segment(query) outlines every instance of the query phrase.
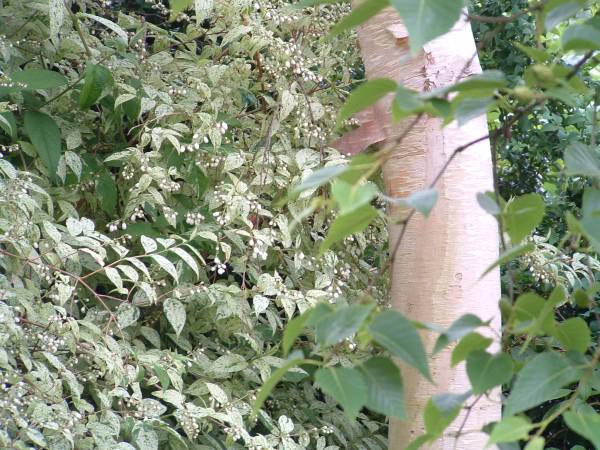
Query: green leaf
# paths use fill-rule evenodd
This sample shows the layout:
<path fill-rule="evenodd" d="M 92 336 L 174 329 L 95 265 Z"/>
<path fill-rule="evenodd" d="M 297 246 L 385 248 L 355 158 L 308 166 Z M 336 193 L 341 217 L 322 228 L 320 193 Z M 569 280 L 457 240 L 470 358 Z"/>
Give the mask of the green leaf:
<path fill-rule="evenodd" d="M 174 264 L 170 260 L 163 256 L 158 254 L 154 254 L 149 256 L 166 272 L 176 281 L 178 280 L 178 275 L 177 270 Z"/>
<path fill-rule="evenodd" d="M 477 91 L 478 96 L 485 90 L 488 94 L 492 94 L 496 90 L 506 86 L 506 78 L 503 72 L 498 70 L 489 70 L 481 73 L 473 75 L 461 82 L 443 89 L 442 92 L 446 93 L 449 92 L 461 92 L 463 93 L 471 91 Z M 436 90 L 435 92 L 440 92 Z"/>
<path fill-rule="evenodd" d="M 17 127 L 15 117 L 13 113 L 9 111 L 0 113 L 0 129 L 3 129 L 11 138 L 15 138 L 17 134 Z"/>
<path fill-rule="evenodd" d="M 94 64 L 87 67 L 83 86 L 79 100 L 79 105 L 81 109 L 88 109 L 100 99 L 105 88 L 113 84 L 113 78 L 111 72 L 104 66 L 98 64 Z"/>
<path fill-rule="evenodd" d="M 397 86 L 396 93 L 394 101 L 392 105 L 392 110 L 393 120 L 397 122 L 401 119 L 415 113 L 423 111 L 427 109 L 427 105 L 420 97 L 418 92 L 401 86 Z"/>
<path fill-rule="evenodd" d="M 57 179 L 57 169 L 61 154 L 61 138 L 60 129 L 52 117 L 40 112 L 26 111 L 24 117 L 24 123 L 26 131 L 38 155 L 47 169 L 51 178 L 56 181 Z"/>
<path fill-rule="evenodd" d="M 544 450 L 545 444 L 545 439 L 542 437 L 537 436 L 539 437 L 535 437 L 528 442 L 524 449 L 525 450 Z"/>
<path fill-rule="evenodd" d="M 572 366 L 565 357 L 553 352 L 544 352 L 532 358 L 519 372 L 506 403 L 504 413 L 507 417 L 531 408 L 560 396 L 563 387 L 579 379 L 579 370 Z"/>
<path fill-rule="evenodd" d="M 402 420 L 406 420 L 406 413 L 404 399 L 404 392 L 403 383 L 399 368 L 389 358 L 383 357 L 373 357 L 359 367 L 368 387 L 366 406 L 370 409 L 384 415 L 397 418 Z"/>
<path fill-rule="evenodd" d="M 284 355 L 287 355 L 292 346 L 307 324 L 315 310 L 311 309 L 305 312 L 301 315 L 296 317 L 289 321 L 284 331 L 282 342 L 282 348 Z"/>
<path fill-rule="evenodd" d="M 496 355 L 492 355 L 484 351 L 476 351 L 470 353 L 467 358 L 466 368 L 468 376 L 472 386 L 473 395 L 478 395 L 483 394 L 494 387 L 508 383 L 512 377 L 513 371 L 513 363 L 511 358 L 508 354 L 502 353 Z"/>
<path fill-rule="evenodd" d="M 565 167 L 566 165 L 565 171 L 567 175 L 578 175 L 600 178 L 600 160 L 596 151 L 589 146 L 579 142 L 570 145 L 566 150 L 564 155 Z"/>
<path fill-rule="evenodd" d="M 96 197 L 98 197 L 100 205 L 103 211 L 112 216 L 115 212 L 117 203 L 118 193 L 115 181 L 107 170 L 101 170 L 95 188 Z"/>
<path fill-rule="evenodd" d="M 513 442 L 525 439 L 528 437 L 530 431 L 533 427 L 529 420 L 523 417 L 507 417 L 495 425 L 490 435 L 490 438 L 488 442 L 488 446 L 493 444 Z"/>
<path fill-rule="evenodd" d="M 118 36 L 120 37 L 124 44 L 128 44 L 128 36 L 127 32 L 118 25 L 110 20 L 102 17 L 87 13 L 83 13 L 82 15 L 99 23 L 110 29 L 112 31 Z"/>
<path fill-rule="evenodd" d="M 527 243 L 525 244 L 520 244 L 509 249 L 501 254 L 499 258 L 491 265 L 486 269 L 482 275 L 482 278 L 498 266 L 505 264 L 523 255 L 531 252 L 536 249 L 534 243 Z"/>
<path fill-rule="evenodd" d="M 365 109 L 369 106 L 375 103 L 389 93 L 396 91 L 397 87 L 396 82 L 390 79 L 381 78 L 366 81 L 356 88 L 351 93 L 340 110 L 337 120 L 338 124 L 350 118 L 355 114 Z"/>
<path fill-rule="evenodd" d="M 569 428 L 592 442 L 596 449 L 600 448 L 600 414 L 584 414 L 579 412 L 567 411 L 562 415 Z"/>
<path fill-rule="evenodd" d="M 304 181 L 293 190 L 293 192 L 298 193 L 321 186 L 325 184 L 334 178 L 346 171 L 350 166 L 346 164 L 339 164 L 341 165 L 328 166 L 311 173 Z"/>
<path fill-rule="evenodd" d="M 435 437 L 441 436 L 446 429 L 456 418 L 460 412 L 463 402 L 470 396 L 469 392 L 462 394 L 442 394 L 432 397 L 427 403 L 424 410 L 424 418 L 426 434 Z"/>
<path fill-rule="evenodd" d="M 391 2 L 402 18 L 402 20 L 408 30 L 410 47 L 413 54 L 418 53 L 426 43 L 437 37 L 442 35 L 449 31 L 458 20 L 461 14 L 464 4 L 464 0 L 392 0 Z"/>
<path fill-rule="evenodd" d="M 302 365 L 321 365 L 321 363 L 314 360 L 298 358 L 292 358 L 272 373 L 270 377 L 262 386 L 256 397 L 252 410 L 252 416 L 256 416 L 256 414 L 262 406 L 276 385 L 286 374 L 291 368 Z"/>
<path fill-rule="evenodd" d="M 496 216 L 500 215 L 501 211 L 500 206 L 496 202 L 493 192 L 488 192 L 484 193 L 478 193 L 476 198 L 478 203 L 487 213 L 491 215 Z"/>
<path fill-rule="evenodd" d="M 493 341 L 493 339 L 485 337 L 478 333 L 472 332 L 463 337 L 452 351 L 451 360 L 451 365 L 453 366 L 467 359 L 468 355 L 472 352 L 486 350 Z"/>
<path fill-rule="evenodd" d="M 414 209 L 426 217 L 428 217 L 431 211 L 434 207 L 439 197 L 437 190 L 433 189 L 429 189 L 416 192 L 405 198 L 393 198 L 387 197 L 387 200 L 399 206 L 407 208 Z"/>
<path fill-rule="evenodd" d="M 163 305 L 163 310 L 168 321 L 176 332 L 178 337 L 185 325 L 186 319 L 186 310 L 184 305 L 178 300 L 171 298 L 165 301 Z"/>
<path fill-rule="evenodd" d="M 553 332 L 555 321 L 553 315 L 553 305 L 549 300 L 547 301 L 535 293 L 526 293 L 519 296 L 516 301 L 513 310 L 515 321 L 515 333 L 528 333 L 534 335 L 538 335 L 546 333 L 549 334 Z"/>
<path fill-rule="evenodd" d="M 321 368 L 315 374 L 315 383 L 326 393 L 335 399 L 343 408 L 346 413 L 351 419 L 355 418 L 360 410 L 365 404 L 368 398 L 367 389 L 364 378 L 358 370 L 351 368 Z"/>
<path fill-rule="evenodd" d="M 544 25 L 546 30 L 550 31 L 560 23 L 568 18 L 573 16 L 585 6 L 585 0 L 551 0 L 544 5 L 543 14 Z"/>
<path fill-rule="evenodd" d="M 566 29 L 562 36 L 561 40 L 563 49 L 566 51 L 574 50 L 575 51 L 581 51 L 600 50 L 600 30 L 590 25 L 584 24 L 575 24 Z"/>
<path fill-rule="evenodd" d="M 330 35 L 334 36 L 353 28 L 365 22 L 377 14 L 377 13 L 390 4 L 390 0 L 367 0 L 362 2 L 352 9 L 351 13 L 347 15 L 332 28 Z"/>
<path fill-rule="evenodd" d="M 316 333 L 317 341 L 322 345 L 330 345 L 335 344 L 347 337 L 354 335 L 364 323 L 375 305 L 371 304 L 362 305 L 360 304 L 354 304 L 335 308 L 331 312 L 315 318 L 317 320 L 316 324 Z"/>
<path fill-rule="evenodd" d="M 152 367 L 154 368 L 153 369 L 155 374 L 158 378 L 160 383 L 163 390 L 164 391 L 168 389 L 170 384 L 170 379 L 167 371 L 161 366 L 157 364 Z"/>
<path fill-rule="evenodd" d="M 586 321 L 579 317 L 572 317 L 562 322 L 556 327 L 555 336 L 567 351 L 576 351 L 582 353 L 586 352 L 591 342 L 591 333 Z"/>
<path fill-rule="evenodd" d="M 518 42 L 512 43 L 520 50 L 528 56 L 535 62 L 539 63 L 543 63 L 549 61 L 552 57 L 546 51 L 533 47 L 528 47 Z"/>
<path fill-rule="evenodd" d="M 333 197 L 339 205 L 340 214 L 345 214 L 351 212 L 368 203 L 378 195 L 378 187 L 374 183 L 369 182 L 358 185 L 352 185 L 340 179 L 336 179 L 332 184 L 331 192 Z"/>
<path fill-rule="evenodd" d="M 376 341 L 394 356 L 399 358 L 407 364 L 419 370 L 427 379 L 431 379 L 427 361 L 427 356 L 420 337 L 414 325 L 399 312 L 394 310 L 388 310 L 377 315 L 369 327 L 369 332 L 375 341 Z"/>
<path fill-rule="evenodd" d="M 518 244 L 534 230 L 541 222 L 544 216 L 545 206 L 544 202 L 541 196 L 537 194 L 526 194 L 516 198 L 509 202 L 504 213 L 503 222 L 511 239 L 514 244 Z"/>
<path fill-rule="evenodd" d="M 492 97 L 487 95 L 481 98 L 472 97 L 472 96 L 461 93 L 452 100 L 452 104 L 454 108 L 458 124 L 461 126 L 478 117 L 485 115 L 492 105 L 496 103 L 495 99 Z"/>
<path fill-rule="evenodd" d="M 472 314 L 465 314 L 453 322 L 450 327 L 439 336 L 433 350 L 434 355 L 444 348 L 450 343 L 455 341 L 461 338 L 477 328 L 487 324 L 478 317 Z"/>
<path fill-rule="evenodd" d="M 27 85 L 24 89 L 33 90 L 54 88 L 68 84 L 67 78 L 63 75 L 57 72 L 43 69 L 25 69 L 12 75 L 12 80 L 15 82 L 23 83 Z"/>
<path fill-rule="evenodd" d="M 370 223 L 377 217 L 377 210 L 370 205 L 365 205 L 349 213 L 340 215 L 337 217 L 331 225 L 327 236 L 320 246 L 320 252 L 321 254 L 328 250 L 332 245 L 348 236 L 362 231 L 367 228 Z"/>

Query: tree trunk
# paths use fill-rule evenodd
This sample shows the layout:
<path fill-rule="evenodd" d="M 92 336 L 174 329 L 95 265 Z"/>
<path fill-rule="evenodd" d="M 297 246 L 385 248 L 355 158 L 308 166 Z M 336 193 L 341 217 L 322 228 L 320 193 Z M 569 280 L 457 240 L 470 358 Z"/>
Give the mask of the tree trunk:
<path fill-rule="evenodd" d="M 428 220 L 417 214 L 409 223 L 392 268 L 392 305 L 414 320 L 432 323 L 446 327 L 463 314 L 472 313 L 485 320 L 492 319 L 499 331 L 499 312 L 497 307 L 500 294 L 499 274 L 497 270 L 480 279 L 483 271 L 498 258 L 498 230 L 494 218 L 486 214 L 477 204 L 476 193 L 494 190 L 489 141 L 485 140 L 458 155 L 437 184 L 439 199 Z M 424 91 L 454 83 L 457 79 L 480 71 L 470 24 L 461 21 L 447 34 L 429 43 L 419 55 L 412 57 L 409 52 L 406 31 L 395 11 L 389 7 L 360 28 L 359 40 L 368 79 L 391 78 L 413 89 Z M 384 177 L 388 195 L 399 197 L 424 189 L 428 186 L 457 147 L 488 134 L 486 118 L 482 116 L 462 126 L 453 123 L 443 128 L 440 119 L 423 117 L 396 149 L 384 168 Z M 391 422 L 390 449 L 399 450 L 425 432 L 421 413 L 430 395 L 441 392 L 464 393 L 470 386 L 463 363 L 453 370 L 450 366 L 450 351 L 443 351 L 433 359 L 431 368 L 435 386 L 428 382 L 413 369 L 402 367 L 408 411 L 407 422 Z M 482 398 L 475 405 L 464 428 L 467 432 L 479 429 L 486 423 L 500 419 L 499 394 L 492 399 Z M 397 125 L 390 124 L 389 114 L 392 95 L 377 104 L 372 115 L 378 119 L 387 143 L 393 143 L 413 119 L 409 119 Z M 447 436 L 426 448 L 431 449 L 483 449 L 487 438 L 484 433 L 468 433 L 460 438 L 456 446 L 453 438 Z M 395 248 L 401 227 L 393 224 L 390 229 L 390 250 Z M 424 339 L 428 351 L 432 349 L 435 336 L 426 332 Z M 460 417 L 447 432 L 457 431 Z"/>

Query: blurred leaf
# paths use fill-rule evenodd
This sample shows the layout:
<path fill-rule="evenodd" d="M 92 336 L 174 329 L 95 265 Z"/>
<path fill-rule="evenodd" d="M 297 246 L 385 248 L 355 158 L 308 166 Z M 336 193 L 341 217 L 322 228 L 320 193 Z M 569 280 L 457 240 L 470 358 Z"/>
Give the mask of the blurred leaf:
<path fill-rule="evenodd" d="M 451 365 L 453 366 L 465 360 L 470 353 L 476 351 L 481 351 L 486 350 L 493 341 L 491 338 L 485 337 L 478 333 L 472 332 L 462 338 L 455 347 L 452 352 L 451 361 Z"/>
<path fill-rule="evenodd" d="M 490 435 L 488 445 L 509 442 L 513 442 L 526 439 L 528 436 L 530 431 L 533 427 L 529 420 L 523 417 L 505 417 L 502 421 L 496 424 Z"/>
<path fill-rule="evenodd" d="M 544 5 L 542 17 L 543 17 L 544 23 L 546 30 L 551 30 L 563 21 L 573 16 L 585 6 L 586 0 L 551 0 Z"/>
<path fill-rule="evenodd" d="M 27 69 L 14 73 L 11 77 L 13 81 L 26 84 L 25 89 L 32 90 L 56 88 L 67 84 L 68 82 L 67 78 L 58 72 L 42 69 Z"/>
<path fill-rule="evenodd" d="M 569 363 L 565 357 L 553 352 L 545 352 L 537 355 L 527 362 L 518 374 L 505 406 L 504 415 L 510 416 L 534 407 L 561 395 L 561 388 L 579 379 L 579 371 Z"/>
<path fill-rule="evenodd" d="M 567 175 L 580 175 L 594 177 L 600 177 L 600 161 L 597 152 L 590 147 L 582 143 L 578 142 L 570 145 L 565 151 L 564 158 L 566 168 L 565 171 Z"/>
<path fill-rule="evenodd" d="M 346 413 L 350 418 L 354 419 L 362 407 L 364 406 L 368 399 L 367 388 L 363 377 L 358 370 L 351 368 L 321 368 L 315 374 L 315 383 L 326 393 L 335 399 L 343 408 Z"/>
<path fill-rule="evenodd" d="M 321 254 L 328 250 L 332 245 L 343 240 L 346 237 L 362 231 L 367 228 L 370 223 L 378 216 L 377 211 L 370 205 L 365 205 L 346 214 L 342 214 L 337 217 L 331 225 L 327 236 L 321 245 L 319 250 Z"/>
<path fill-rule="evenodd" d="M 336 179 L 332 184 L 331 190 L 333 198 L 337 201 L 340 209 L 340 214 L 345 214 L 350 212 L 371 202 L 372 199 L 376 197 L 379 191 L 375 183 L 369 182 L 358 185 L 352 185 L 340 179 Z"/>
<path fill-rule="evenodd" d="M 535 250 L 535 245 L 532 243 L 528 243 L 524 244 L 520 244 L 516 246 L 512 247 L 500 255 L 499 259 L 495 261 L 492 265 L 487 268 L 482 275 L 482 277 L 486 275 L 494 269 L 500 265 L 505 264 L 523 255 L 531 252 Z"/>
<path fill-rule="evenodd" d="M 562 36 L 561 40 L 563 49 L 566 51 L 574 50 L 575 51 L 581 51 L 600 50 L 600 30 L 590 25 L 582 24 L 575 24 L 566 29 Z"/>
<path fill-rule="evenodd" d="M 495 387 L 509 382 L 512 377 L 513 371 L 513 363 L 511 358 L 508 354 L 502 353 L 494 355 L 484 351 L 476 351 L 470 353 L 467 358 L 466 368 L 468 376 L 472 386 L 473 395 L 480 395 Z"/>
<path fill-rule="evenodd" d="M 586 353 L 591 342 L 591 333 L 585 321 L 579 317 L 573 317 L 562 322 L 556 327 L 555 336 L 567 351 L 577 351 L 581 353 Z"/>
<path fill-rule="evenodd" d="M 405 408 L 403 383 L 400 371 L 396 365 L 389 358 L 377 356 L 371 358 L 360 366 L 359 369 L 364 377 L 368 389 L 366 405 L 369 409 L 384 415 L 397 418 L 402 420 L 406 419 L 406 412 Z"/>
<path fill-rule="evenodd" d="M 596 448 L 600 448 L 600 414 L 586 414 L 572 410 L 564 413 L 563 417 L 569 428 L 589 440 Z"/>
<path fill-rule="evenodd" d="M 433 350 L 434 355 L 439 352 L 449 344 L 459 339 L 481 326 L 487 325 L 480 318 L 472 314 L 464 314 L 452 323 L 448 329 L 441 333 L 437 340 Z"/>
<path fill-rule="evenodd" d="M 301 315 L 296 317 L 289 321 L 284 331 L 282 342 L 282 347 L 284 355 L 287 355 L 298 337 L 302 332 L 310 319 L 315 310 L 316 309 L 310 309 L 305 312 Z"/>
<path fill-rule="evenodd" d="M 507 232 L 509 235 L 513 244 L 518 244 L 534 230 L 541 222 L 544 216 L 545 206 L 544 201 L 540 195 L 536 194 L 526 194 L 513 199 L 508 203 L 503 216 L 503 222 Z"/>
<path fill-rule="evenodd" d="M 351 13 L 347 15 L 333 27 L 330 33 L 333 36 L 337 35 L 345 31 L 352 29 L 365 22 L 375 15 L 384 8 L 390 4 L 390 0 L 365 0 L 352 9 Z"/>
<path fill-rule="evenodd" d="M 399 312 L 394 310 L 384 311 L 377 315 L 369 327 L 369 332 L 375 341 L 376 341 L 393 355 L 421 372 L 427 379 L 431 379 L 427 360 L 427 356 L 420 337 L 414 325 Z"/>
<path fill-rule="evenodd" d="M 408 30 L 410 47 L 413 54 L 418 53 L 426 43 L 437 37 L 442 35 L 449 31 L 458 20 L 465 5 L 463 0 L 391 0 L 392 5 L 396 8 Z"/>
<path fill-rule="evenodd" d="M 95 192 L 99 200 L 100 205 L 103 211 L 112 216 L 115 213 L 117 202 L 118 193 L 115 181 L 107 170 L 101 170 L 96 185 Z"/>
<path fill-rule="evenodd" d="M 397 87 L 396 82 L 390 79 L 381 78 L 366 81 L 351 92 L 338 114 L 337 122 L 340 124 L 345 120 L 349 119 L 355 114 L 365 109 L 378 101 L 390 92 L 396 91 Z"/>
<path fill-rule="evenodd" d="M 354 335 L 363 324 L 375 305 L 369 304 L 365 305 L 359 304 L 353 305 L 346 305 L 334 308 L 332 311 L 319 317 L 314 317 L 315 322 L 317 341 L 322 345 L 331 345 L 336 344 L 345 338 Z"/>

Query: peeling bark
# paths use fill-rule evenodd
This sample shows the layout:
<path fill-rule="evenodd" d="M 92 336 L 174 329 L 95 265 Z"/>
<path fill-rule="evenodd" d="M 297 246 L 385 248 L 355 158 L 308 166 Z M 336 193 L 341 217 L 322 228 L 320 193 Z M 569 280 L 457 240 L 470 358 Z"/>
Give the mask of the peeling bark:
<path fill-rule="evenodd" d="M 412 319 L 446 326 L 465 313 L 475 314 L 484 320 L 493 319 L 495 327 L 499 330 L 499 312 L 497 307 L 500 294 L 499 274 L 497 270 L 480 279 L 481 273 L 498 258 L 498 235 L 496 221 L 481 209 L 476 202 L 476 193 L 494 189 L 489 141 L 483 141 L 458 155 L 438 183 L 439 200 L 428 220 L 416 215 L 409 224 L 392 268 L 392 304 Z M 410 56 L 406 30 L 395 10 L 389 7 L 360 28 L 358 33 L 361 50 L 368 78 L 391 78 L 414 90 L 425 91 L 454 83 L 458 78 L 481 71 L 469 23 L 460 22 L 447 34 L 429 43 L 418 56 Z M 459 127 L 455 122 L 443 128 L 440 119 L 426 117 L 421 119 L 394 152 L 384 167 L 384 175 L 388 196 L 406 196 L 427 187 L 456 148 L 488 133 L 486 118 L 482 116 Z M 412 369 L 402 366 L 409 418 L 406 422 L 391 422 L 390 449 L 403 449 L 415 438 L 425 433 L 421 412 L 431 394 L 443 392 L 463 393 L 470 387 L 463 363 L 454 369 L 450 369 L 450 351 L 443 351 L 431 361 L 434 386 Z M 394 143 L 408 123 L 392 124 L 388 114 L 394 96 L 388 96 L 375 106 L 371 117 L 380 118 L 374 136 L 382 134 L 388 144 Z M 482 398 L 473 409 L 464 429 L 472 431 L 500 418 L 500 400 L 497 392 L 493 399 Z M 483 449 L 488 436 L 482 433 L 470 433 L 461 437 L 456 446 L 453 437 L 444 437 L 427 449 Z M 390 248 L 394 248 L 401 227 L 392 225 L 390 229 Z M 430 333 L 423 335 L 427 349 L 432 350 L 435 336 Z M 447 432 L 455 432 L 462 421 L 459 417 Z"/>

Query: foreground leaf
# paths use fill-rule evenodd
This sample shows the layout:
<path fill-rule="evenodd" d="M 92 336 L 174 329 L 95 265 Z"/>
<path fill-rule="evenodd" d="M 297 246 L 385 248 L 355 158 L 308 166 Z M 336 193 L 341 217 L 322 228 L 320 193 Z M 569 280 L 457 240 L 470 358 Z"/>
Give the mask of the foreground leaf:
<path fill-rule="evenodd" d="M 506 403 L 504 412 L 507 417 L 531 408 L 560 396 L 560 391 L 564 386 L 577 380 L 580 372 L 568 362 L 565 357 L 553 352 L 545 352 L 536 356 L 529 361 L 518 374 L 515 382 Z"/>
<path fill-rule="evenodd" d="M 402 420 L 406 418 L 403 382 L 399 368 L 389 358 L 381 357 L 374 357 L 358 367 L 362 374 L 368 387 L 366 406 L 372 410 L 390 417 L 395 417 Z"/>
<path fill-rule="evenodd" d="M 325 392 L 335 399 L 344 409 L 347 415 L 351 418 L 355 418 L 358 413 L 367 401 L 367 387 L 363 377 L 358 370 L 350 368 L 321 368 L 315 374 L 315 383 Z"/>
<path fill-rule="evenodd" d="M 24 122 L 27 133 L 35 149 L 43 163 L 48 170 L 50 177 L 55 180 L 57 179 L 57 170 L 61 154 L 61 137 L 60 130 L 53 118 L 41 112 L 27 111 L 24 116 Z"/>
<path fill-rule="evenodd" d="M 431 379 L 427 361 L 427 356 L 420 337 L 415 326 L 399 312 L 394 310 L 389 310 L 381 313 L 375 318 L 369 327 L 369 332 L 374 339 L 394 356 L 420 371 L 427 379 Z"/>

